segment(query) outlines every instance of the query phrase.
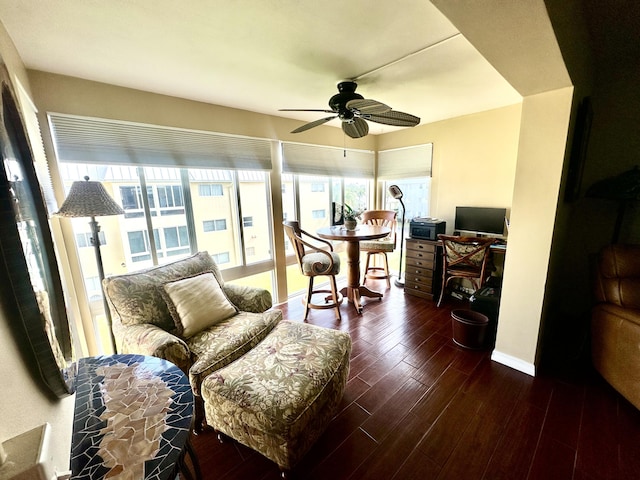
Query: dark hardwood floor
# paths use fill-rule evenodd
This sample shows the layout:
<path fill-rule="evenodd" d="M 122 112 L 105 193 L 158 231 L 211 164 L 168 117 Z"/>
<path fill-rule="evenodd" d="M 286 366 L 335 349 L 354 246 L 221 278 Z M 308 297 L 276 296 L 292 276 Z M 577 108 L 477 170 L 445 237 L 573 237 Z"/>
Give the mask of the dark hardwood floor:
<path fill-rule="evenodd" d="M 365 299 L 364 313 L 360 316 L 345 302 L 342 306 L 342 320 L 336 323 L 332 310 L 312 310 L 307 323 L 349 331 L 353 341 L 350 376 L 339 413 L 322 436 L 289 477 L 297 479 L 460 479 L 561 480 L 640 479 L 640 412 L 618 394 L 587 365 L 563 375 L 540 375 L 534 378 L 490 360 L 490 352 L 471 351 L 457 346 L 451 339 L 450 308 L 462 306 L 449 299 L 438 309 L 433 302 L 404 294 L 402 289 L 379 282 L 371 285 L 384 290 L 383 301 Z M 192 439 L 205 479 L 275 479 L 280 477 L 277 466 L 259 454 L 231 440 L 219 444 L 214 432 L 206 432 Z M 301 321 L 303 310 L 299 297 L 279 306 L 286 319 Z"/>

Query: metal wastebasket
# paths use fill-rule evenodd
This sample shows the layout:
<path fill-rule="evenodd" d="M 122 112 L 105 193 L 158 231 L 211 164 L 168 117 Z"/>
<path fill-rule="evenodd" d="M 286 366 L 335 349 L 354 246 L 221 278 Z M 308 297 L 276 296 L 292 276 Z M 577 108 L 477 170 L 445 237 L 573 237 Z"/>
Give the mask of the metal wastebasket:
<path fill-rule="evenodd" d="M 487 345 L 487 333 L 489 322 L 488 316 L 478 312 L 466 309 L 456 309 L 451 312 L 453 336 L 453 341 L 460 346 L 471 349 L 484 349 Z"/>

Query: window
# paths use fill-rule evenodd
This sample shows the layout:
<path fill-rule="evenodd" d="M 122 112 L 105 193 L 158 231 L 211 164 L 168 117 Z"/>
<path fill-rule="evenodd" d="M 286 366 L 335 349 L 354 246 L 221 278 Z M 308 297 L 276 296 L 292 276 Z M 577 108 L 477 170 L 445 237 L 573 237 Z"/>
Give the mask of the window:
<path fill-rule="evenodd" d="M 216 260 L 230 280 L 253 278 L 262 283 L 258 286 L 273 290 L 273 230 L 270 181 L 271 157 L 274 141 L 197 131 L 185 136 L 184 130 L 154 126 L 66 116 L 58 116 L 51 122 L 56 124 L 54 143 L 63 150 L 76 144 L 72 141 L 67 145 L 67 132 L 73 137 L 91 138 L 90 144 L 85 144 L 87 163 L 72 161 L 80 157 L 59 156 L 59 172 L 66 188 L 83 175 L 102 182 L 118 204 L 124 207 L 125 215 L 104 218 L 105 232 L 109 234 L 110 249 L 103 257 L 105 271 L 112 275 L 149 267 L 175 260 L 196 250 L 214 252 Z M 97 266 L 91 248 L 78 248 L 78 257 L 83 280 L 96 275 Z M 86 219 L 72 219 L 74 234 L 78 233 L 78 245 L 88 245 Z M 98 163 L 91 152 L 107 145 L 119 153 L 110 157 L 115 163 Z M 92 318 L 102 314 L 102 305 L 92 305 Z M 181 166 L 172 164 L 179 150 Z M 251 228 L 250 235 L 241 235 L 243 226 Z M 160 146 L 156 138 L 167 139 Z M 150 150 L 151 143 L 159 148 Z M 138 160 L 145 157 L 144 166 Z M 128 137 L 123 131 L 134 133 Z"/>
<path fill-rule="evenodd" d="M 324 192 L 325 190 L 325 183 L 315 182 L 313 183 L 311 183 L 311 192 Z"/>
<path fill-rule="evenodd" d="M 223 188 L 222 184 L 200 184 L 198 187 L 199 196 L 223 196 Z"/>
<path fill-rule="evenodd" d="M 87 277 L 84 279 L 88 297 L 90 302 L 98 301 L 102 301 L 102 291 L 100 281 L 98 276 L 94 276 L 90 277 Z"/>
<path fill-rule="evenodd" d="M 212 257 L 216 263 L 216 264 L 220 265 L 225 264 L 230 262 L 230 257 L 229 252 L 224 252 L 222 253 L 212 254 Z"/>
<path fill-rule="evenodd" d="M 218 231 L 222 231 L 227 229 L 227 224 L 226 219 L 220 219 L 216 220 L 207 220 L 203 221 L 203 228 L 204 232 Z"/>
<path fill-rule="evenodd" d="M 164 228 L 165 244 L 166 248 L 173 248 L 181 246 L 189 245 L 189 240 L 186 226 L 180 226 L 178 227 Z"/>
<path fill-rule="evenodd" d="M 307 231 L 312 232 L 329 224 L 329 213 L 331 209 L 331 202 L 336 202 L 340 204 L 346 203 L 359 211 L 370 207 L 372 180 L 364 178 L 312 176 L 306 175 L 283 174 L 282 179 L 283 184 L 291 185 L 291 192 L 283 196 L 283 215 L 284 219 L 290 218 L 299 220 L 302 228 Z M 323 184 L 323 189 L 311 186 Z M 296 206 L 296 192 L 300 203 Z M 317 193 L 310 193 L 315 189 Z"/>
<path fill-rule="evenodd" d="M 79 249 L 80 248 L 93 246 L 92 238 L 92 234 L 87 232 L 82 233 L 76 233 L 76 243 Z M 103 231 L 101 231 L 97 234 L 101 245 L 106 245 L 106 237 Z"/>
<path fill-rule="evenodd" d="M 164 186 L 158 186 L 157 189 L 158 197 L 158 201 L 160 208 L 183 207 L 184 203 L 181 186 L 177 185 L 168 185 Z"/>
<path fill-rule="evenodd" d="M 146 230 L 137 231 L 127 232 L 127 236 L 132 260 L 134 262 L 139 262 L 149 260 L 151 259 L 149 238 Z"/>
<path fill-rule="evenodd" d="M 125 211 L 125 218 L 135 218 L 144 216 L 144 208 L 140 186 L 120 186 L 120 194 L 123 208 Z M 150 209 L 155 209 L 155 200 L 152 187 L 147 187 L 147 197 Z"/>
<path fill-rule="evenodd" d="M 431 177 L 416 177 L 412 178 L 399 179 L 384 182 L 384 202 L 385 208 L 398 211 L 398 218 L 400 221 L 402 214 L 402 209 L 399 201 L 389 195 L 388 191 L 389 185 L 397 185 L 403 193 L 402 199 L 405 207 L 405 220 L 418 217 L 428 217 L 430 210 L 429 202 L 430 198 Z"/>

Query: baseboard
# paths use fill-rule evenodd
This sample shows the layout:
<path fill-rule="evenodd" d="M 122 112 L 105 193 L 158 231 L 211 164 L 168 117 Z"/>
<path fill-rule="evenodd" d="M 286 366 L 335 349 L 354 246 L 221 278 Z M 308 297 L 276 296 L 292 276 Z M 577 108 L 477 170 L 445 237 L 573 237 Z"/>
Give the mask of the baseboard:
<path fill-rule="evenodd" d="M 535 365 L 524 361 L 520 359 L 495 350 L 492 353 L 491 358 L 492 360 L 509 367 L 535 377 Z"/>

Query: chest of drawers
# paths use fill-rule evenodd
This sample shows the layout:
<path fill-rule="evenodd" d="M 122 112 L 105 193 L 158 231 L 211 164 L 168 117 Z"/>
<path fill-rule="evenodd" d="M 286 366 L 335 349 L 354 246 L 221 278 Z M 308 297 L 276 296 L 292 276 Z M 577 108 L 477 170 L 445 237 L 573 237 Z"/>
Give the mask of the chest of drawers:
<path fill-rule="evenodd" d="M 406 240 L 405 269 L 405 285 L 404 289 L 405 293 L 433 300 L 434 296 L 439 295 L 441 279 L 441 255 L 439 242 L 427 240 L 409 238 Z"/>

